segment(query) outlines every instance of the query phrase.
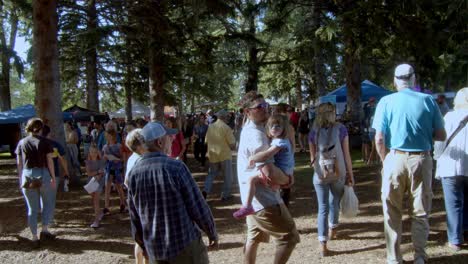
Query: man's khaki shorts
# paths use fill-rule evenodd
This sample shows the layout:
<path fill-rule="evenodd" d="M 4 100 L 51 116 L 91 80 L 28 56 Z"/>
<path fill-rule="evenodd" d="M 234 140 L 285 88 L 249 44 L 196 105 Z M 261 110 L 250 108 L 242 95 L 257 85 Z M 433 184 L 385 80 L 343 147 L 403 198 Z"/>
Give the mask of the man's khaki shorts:
<path fill-rule="evenodd" d="M 265 243 L 269 242 L 269 237 L 273 236 L 277 246 L 286 245 L 294 245 L 300 242 L 300 238 L 296 228 L 295 223 L 284 203 L 272 206 L 268 207 L 256 213 L 256 214 L 247 216 L 247 225 L 248 229 L 247 234 L 247 241 L 265 242 Z"/>

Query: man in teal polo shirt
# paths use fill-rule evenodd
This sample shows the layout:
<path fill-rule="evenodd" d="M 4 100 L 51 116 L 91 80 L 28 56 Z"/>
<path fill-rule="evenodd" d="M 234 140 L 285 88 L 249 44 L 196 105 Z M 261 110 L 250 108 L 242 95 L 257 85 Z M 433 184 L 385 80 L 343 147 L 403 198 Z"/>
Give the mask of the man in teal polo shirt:
<path fill-rule="evenodd" d="M 383 97 L 377 106 L 372 126 L 376 131 L 375 139 L 377 151 L 383 164 L 381 197 L 383 206 L 385 235 L 387 252 L 387 263 L 403 263 L 400 247 L 402 231 L 403 196 L 408 193 L 411 206 L 409 210 L 412 222 L 411 232 L 414 249 L 414 263 L 425 263 L 428 259 L 425 249 L 429 231 L 428 217 L 431 209 L 432 193 L 432 159 L 430 152 L 432 148 L 433 140 L 442 141 L 446 138 L 442 116 L 435 100 L 429 95 L 411 90 L 415 85 L 415 73 L 413 67 L 407 64 L 401 64 L 395 68 L 394 84 L 399 92 Z"/>

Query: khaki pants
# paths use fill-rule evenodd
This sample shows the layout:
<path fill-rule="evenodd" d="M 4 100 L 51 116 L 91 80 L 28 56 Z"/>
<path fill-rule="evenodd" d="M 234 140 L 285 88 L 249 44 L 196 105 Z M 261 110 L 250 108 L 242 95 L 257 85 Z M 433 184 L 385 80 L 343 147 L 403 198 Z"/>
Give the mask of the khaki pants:
<path fill-rule="evenodd" d="M 170 260 L 164 261 L 158 260 L 154 263 L 159 264 L 209 264 L 207 249 L 201 237 L 200 239 L 196 239 L 190 243 L 187 247 L 174 258 Z"/>
<path fill-rule="evenodd" d="M 247 235 L 247 240 L 250 241 L 265 242 L 265 243 L 269 242 L 269 237 L 273 235 L 276 247 L 287 247 L 293 249 L 296 244 L 300 242 L 299 234 L 296 228 L 295 223 L 288 210 L 284 204 L 278 204 L 266 208 L 252 215 L 247 216 L 247 226 L 248 230 Z"/>
<path fill-rule="evenodd" d="M 392 150 L 386 157 L 384 161 L 382 173 L 382 193 L 381 195 L 383 207 L 385 233 L 387 253 L 387 263 L 402 263 L 402 255 L 400 250 L 400 246 L 402 233 L 402 223 L 403 201 L 405 194 L 408 193 L 409 212 L 412 222 L 411 232 L 413 245 L 415 250 L 414 259 L 415 263 L 423 263 L 428 258 L 425 249 L 429 231 L 428 217 L 431 209 L 432 195 L 432 158 L 428 153 L 419 155 L 399 154 Z"/>

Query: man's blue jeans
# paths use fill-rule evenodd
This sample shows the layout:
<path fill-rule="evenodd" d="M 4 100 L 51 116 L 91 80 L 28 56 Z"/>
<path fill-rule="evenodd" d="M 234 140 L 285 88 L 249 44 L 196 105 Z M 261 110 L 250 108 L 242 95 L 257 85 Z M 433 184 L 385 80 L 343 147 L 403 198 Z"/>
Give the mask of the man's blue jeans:
<path fill-rule="evenodd" d="M 219 171 L 223 171 L 224 175 L 224 181 L 222 194 L 222 198 L 228 198 L 231 196 L 232 178 L 232 161 L 231 159 L 220 162 L 214 163 L 209 162 L 209 168 L 207 177 L 205 181 L 204 190 L 206 193 L 210 193 L 212 190 L 213 181 L 214 179 L 217 175 Z"/>
<path fill-rule="evenodd" d="M 54 214 L 56 197 L 56 187 L 52 187 L 50 181 L 51 181 L 51 177 L 47 168 L 40 168 L 28 169 L 24 168 L 22 175 L 22 183 L 25 179 L 25 175 L 31 174 L 31 171 L 34 171 L 34 175 L 38 175 L 40 173 L 42 176 L 42 186 L 38 189 L 29 189 L 21 188 L 26 201 L 28 217 L 28 224 L 33 235 L 37 235 L 38 214 L 42 206 L 42 225 L 48 225 L 52 222 Z"/>
<path fill-rule="evenodd" d="M 456 245 L 460 245 L 464 243 L 463 233 L 468 230 L 468 177 L 462 176 L 456 176 L 452 177 L 441 177 L 443 189 L 447 220 L 447 234 L 449 243 Z"/>
<path fill-rule="evenodd" d="M 314 187 L 316 192 L 318 204 L 318 213 L 317 217 L 318 233 L 318 239 L 320 242 L 324 242 L 328 241 L 328 229 L 337 227 L 339 220 L 340 201 L 343 194 L 344 188 L 344 181 L 338 181 L 334 183 L 314 183 Z"/>

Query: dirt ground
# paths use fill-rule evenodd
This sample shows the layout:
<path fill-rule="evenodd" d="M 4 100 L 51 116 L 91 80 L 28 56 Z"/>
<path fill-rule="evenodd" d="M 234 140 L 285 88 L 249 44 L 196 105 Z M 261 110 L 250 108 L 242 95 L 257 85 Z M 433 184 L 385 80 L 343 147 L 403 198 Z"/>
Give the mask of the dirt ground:
<path fill-rule="evenodd" d="M 33 250 L 30 245 L 30 233 L 27 225 L 25 203 L 17 184 L 16 168 L 13 159 L 0 156 L 0 263 L 134 263 L 132 242 L 128 215 L 118 213 L 118 200 L 115 193 L 111 210 L 112 214 L 104 219 L 100 228 L 95 230 L 89 227 L 93 217 L 93 213 L 90 196 L 81 188 L 76 188 L 67 193 L 58 193 L 54 227 L 50 230 L 57 234 L 57 240 L 41 244 L 41 249 Z M 293 190 L 293 198 L 290 209 L 302 238 L 290 259 L 289 263 L 385 263 L 385 246 L 378 177 L 379 166 L 368 167 L 356 162 L 355 171 L 356 185 L 355 190 L 360 201 L 360 214 L 354 219 L 342 219 L 337 239 L 329 242 L 329 246 L 333 253 L 331 257 L 319 258 L 316 223 L 316 199 L 312 184 L 312 171 L 307 166 L 307 155 L 299 152 L 296 159 L 296 184 Z M 240 203 L 237 184 L 233 188 L 236 198 L 227 202 L 219 202 L 219 192 L 222 182 L 218 176 L 213 194 L 207 198 L 215 219 L 220 240 L 220 249 L 209 253 L 210 263 L 242 263 L 242 249 L 246 235 L 245 222 L 235 220 L 231 215 Z M 468 248 L 456 253 L 446 248 L 445 217 L 440 183 L 435 180 L 434 191 L 433 212 L 430 219 L 431 229 L 428 245 L 430 263 L 468 263 Z M 405 262 L 413 261 L 409 220 L 405 217 L 402 246 Z M 274 243 L 262 244 L 258 252 L 257 263 L 273 263 Z M 188 163 L 197 182 L 202 186 L 206 173 L 200 169 L 192 158 Z"/>

